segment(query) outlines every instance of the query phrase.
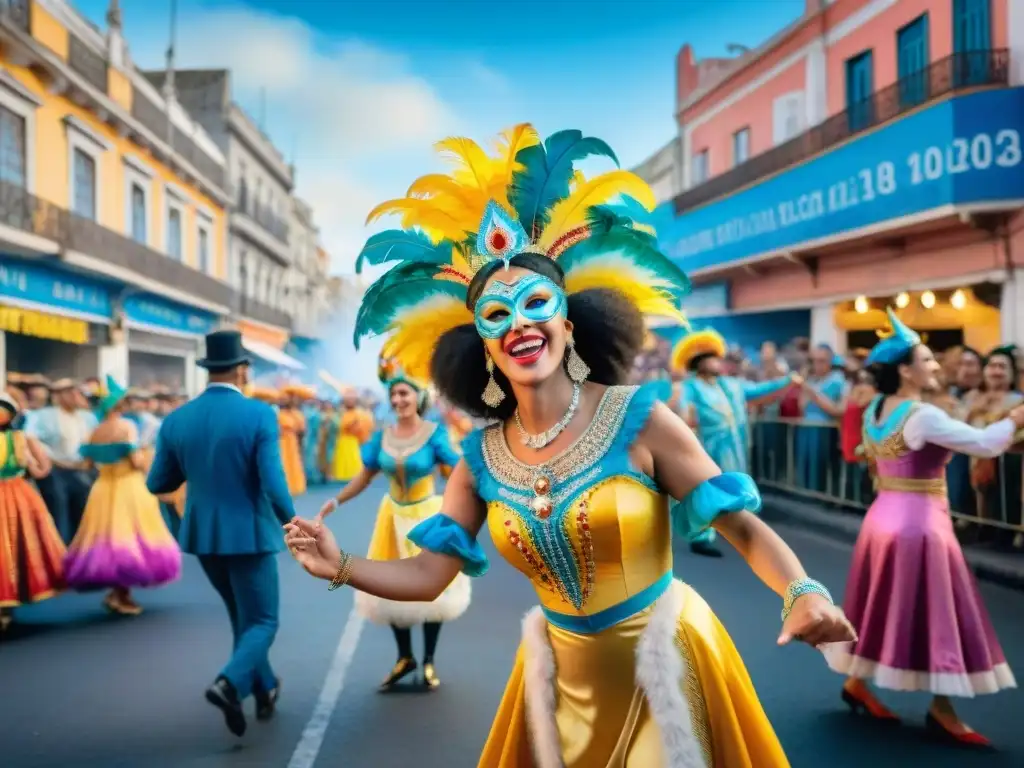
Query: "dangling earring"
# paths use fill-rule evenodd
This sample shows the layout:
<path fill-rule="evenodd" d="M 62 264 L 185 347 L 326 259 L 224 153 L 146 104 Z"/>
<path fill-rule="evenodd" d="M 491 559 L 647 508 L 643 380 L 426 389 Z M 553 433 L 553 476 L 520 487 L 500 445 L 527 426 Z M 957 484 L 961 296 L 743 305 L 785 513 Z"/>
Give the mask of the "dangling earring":
<path fill-rule="evenodd" d="M 497 382 L 494 377 L 494 363 L 489 353 L 486 353 L 486 369 L 489 375 L 487 384 L 481 396 L 481 400 L 489 407 L 495 409 L 504 401 L 506 396 L 504 392 Z"/>
<path fill-rule="evenodd" d="M 589 367 L 578 353 L 575 347 L 574 339 L 571 335 L 567 341 L 568 356 L 566 368 L 569 376 L 572 381 L 577 384 L 585 383 L 591 372 Z"/>

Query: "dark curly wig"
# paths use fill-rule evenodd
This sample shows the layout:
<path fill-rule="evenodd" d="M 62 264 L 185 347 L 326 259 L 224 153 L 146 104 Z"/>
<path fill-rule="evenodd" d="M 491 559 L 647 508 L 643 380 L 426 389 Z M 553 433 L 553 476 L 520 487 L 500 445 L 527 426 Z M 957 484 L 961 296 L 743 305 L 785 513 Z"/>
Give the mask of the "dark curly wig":
<path fill-rule="evenodd" d="M 626 381 L 643 343 L 645 331 L 642 315 L 625 295 L 610 289 L 591 289 L 567 296 L 567 318 L 573 323 L 576 351 L 591 369 L 590 381 L 606 385 L 618 385 Z M 453 406 L 473 416 L 493 420 L 505 420 L 513 414 L 517 405 L 510 383 L 497 367 L 494 371 L 495 380 L 507 396 L 497 408 L 487 407 L 480 398 L 487 382 L 485 346 L 474 325 L 470 323 L 452 329 L 439 338 L 431 362 L 431 376 L 439 392 Z M 526 269 L 548 278 L 565 289 L 564 273 L 555 261 L 540 255 L 525 252 L 512 258 L 509 265 Z M 467 306 L 472 309 L 489 279 L 502 264 L 495 262 L 477 272 L 467 291 Z"/>

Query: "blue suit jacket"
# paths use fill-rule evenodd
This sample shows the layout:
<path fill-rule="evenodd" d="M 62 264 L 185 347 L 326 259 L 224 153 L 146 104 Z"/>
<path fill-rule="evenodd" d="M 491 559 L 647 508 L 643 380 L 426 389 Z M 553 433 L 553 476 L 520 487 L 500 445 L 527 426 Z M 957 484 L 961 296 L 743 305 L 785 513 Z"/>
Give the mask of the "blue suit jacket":
<path fill-rule="evenodd" d="M 295 515 L 282 464 L 277 417 L 270 406 L 249 398 L 232 388 L 212 386 L 200 396 L 169 415 L 160 428 L 154 460 L 147 479 L 147 486 L 153 494 L 171 493 L 187 482 L 188 486 L 185 511 L 178 537 L 182 551 L 197 555 L 239 555 L 277 552 L 284 548 L 281 526 Z"/>

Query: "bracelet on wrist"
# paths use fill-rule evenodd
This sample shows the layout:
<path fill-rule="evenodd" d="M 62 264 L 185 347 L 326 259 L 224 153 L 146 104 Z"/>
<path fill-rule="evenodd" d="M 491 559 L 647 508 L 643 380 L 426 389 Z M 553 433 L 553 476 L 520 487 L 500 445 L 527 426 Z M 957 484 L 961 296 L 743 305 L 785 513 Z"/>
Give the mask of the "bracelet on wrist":
<path fill-rule="evenodd" d="M 818 581 L 808 578 L 802 578 L 792 581 L 787 587 L 783 599 L 782 620 L 785 621 L 788 617 L 796 600 L 808 594 L 815 594 L 825 598 L 830 604 L 834 604 L 834 600 L 826 587 Z"/>
<path fill-rule="evenodd" d="M 333 591 L 347 584 L 351 575 L 353 560 L 352 556 L 342 551 L 340 555 L 338 569 L 334 577 L 328 587 L 328 591 Z"/>

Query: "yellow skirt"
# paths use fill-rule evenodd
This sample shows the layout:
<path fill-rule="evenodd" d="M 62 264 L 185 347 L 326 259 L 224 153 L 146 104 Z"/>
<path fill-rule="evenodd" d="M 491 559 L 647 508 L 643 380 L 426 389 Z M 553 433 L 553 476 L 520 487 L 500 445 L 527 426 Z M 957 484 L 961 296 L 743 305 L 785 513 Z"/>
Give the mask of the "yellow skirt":
<path fill-rule="evenodd" d="M 440 596 L 432 602 L 394 602 L 360 592 L 355 592 L 355 605 L 360 614 L 373 623 L 402 627 L 408 627 L 427 622 L 445 622 L 460 617 L 468 607 L 471 599 L 470 578 L 460 573 Z M 441 511 L 441 496 L 433 495 L 420 502 L 409 504 L 398 504 L 387 494 L 380 505 L 366 559 L 382 561 L 409 558 L 419 553 L 420 549 L 407 538 L 409 531 L 422 521 Z"/>
<path fill-rule="evenodd" d="M 575 634 L 549 625 L 538 607 L 524 619 L 523 641 L 477 768 L 788 768 L 789 763 L 759 702 L 744 664 L 723 626 L 693 589 L 677 581 L 654 606 L 603 632 L 592 635 Z"/>
<path fill-rule="evenodd" d="M 357 476 L 363 469 L 358 438 L 354 435 L 342 433 L 338 436 L 333 456 L 330 476 L 333 481 L 340 482 L 349 482 Z"/>

